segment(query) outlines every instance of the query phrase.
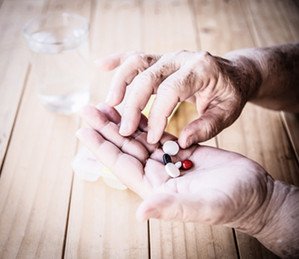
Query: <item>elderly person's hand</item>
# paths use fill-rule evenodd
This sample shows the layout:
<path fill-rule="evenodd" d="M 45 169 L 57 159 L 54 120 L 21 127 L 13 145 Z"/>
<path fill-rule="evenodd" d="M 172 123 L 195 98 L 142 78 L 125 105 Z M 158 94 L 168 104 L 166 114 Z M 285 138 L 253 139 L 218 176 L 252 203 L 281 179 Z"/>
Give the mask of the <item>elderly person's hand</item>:
<path fill-rule="evenodd" d="M 166 140 L 176 140 L 174 136 L 163 132 L 160 142 L 151 145 L 147 141 L 146 118 L 142 117 L 135 133 L 129 137 L 124 137 L 119 134 L 120 115 L 112 107 L 102 105 L 98 108 L 88 107 L 82 111 L 82 115 L 92 128 L 79 130 L 77 136 L 95 155 L 104 165 L 111 169 L 114 174 L 126 185 L 144 199 L 137 212 L 137 217 L 142 220 L 153 218 L 172 220 L 190 221 L 211 224 L 220 224 L 236 228 L 256 237 L 266 246 L 281 256 L 284 250 L 288 253 L 292 253 L 298 242 L 298 225 L 292 225 L 298 218 L 298 203 L 290 197 L 298 196 L 298 188 L 275 181 L 256 163 L 238 154 L 206 146 L 193 145 L 187 149 L 180 150 L 178 154 L 172 157 L 173 162 L 189 159 L 193 162 L 193 168 L 181 172 L 181 176 L 174 178 L 169 177 L 165 170 L 162 159 L 163 153 L 161 146 Z"/>
<path fill-rule="evenodd" d="M 183 51 L 165 54 L 161 56 L 136 53 L 130 53 L 116 54 L 97 62 L 102 69 L 110 70 L 119 67 L 112 81 L 107 101 L 109 105 L 114 106 L 123 102 L 124 106 L 120 131 L 120 135 L 129 136 L 137 129 L 142 111 L 152 94 L 156 94 L 156 98 L 150 111 L 148 123 L 148 143 L 156 143 L 160 140 L 167 123 L 167 119 L 179 102 L 187 100 L 195 103 L 198 111 L 198 118 L 187 125 L 180 134 L 178 141 L 181 147 L 185 148 L 195 143 L 201 142 L 211 138 L 230 125 L 238 118 L 246 102 L 250 101 L 269 108 L 294 112 L 299 112 L 299 87 L 296 87 L 299 83 L 299 43 L 266 48 L 244 49 L 229 53 L 223 58 L 211 55 L 207 52 L 193 52 Z"/>
<path fill-rule="evenodd" d="M 247 73 L 230 61 L 222 58 L 213 56 L 206 52 L 195 52 L 181 51 L 158 56 L 136 53 L 126 53 L 109 57 L 101 62 L 101 67 L 111 69 L 120 66 L 113 79 L 107 101 L 109 105 L 114 106 L 124 102 L 120 133 L 124 136 L 131 135 L 138 126 L 142 110 L 143 110 L 152 94 L 157 94 L 149 114 L 148 127 L 148 143 L 157 143 L 160 139 L 166 126 L 168 118 L 178 103 L 187 100 L 195 102 L 198 113 L 198 118 L 185 127 L 179 137 L 179 145 L 184 148 L 192 144 L 210 139 L 222 130 L 233 123 L 240 114 L 250 94 L 248 84 L 252 82 Z M 125 91 L 129 92 L 125 97 Z"/>

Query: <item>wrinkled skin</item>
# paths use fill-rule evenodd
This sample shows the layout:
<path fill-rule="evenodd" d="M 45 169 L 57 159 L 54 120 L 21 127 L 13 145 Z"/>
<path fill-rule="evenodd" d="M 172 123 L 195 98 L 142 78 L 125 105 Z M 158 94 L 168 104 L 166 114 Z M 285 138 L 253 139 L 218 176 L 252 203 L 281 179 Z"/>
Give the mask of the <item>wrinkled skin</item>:
<path fill-rule="evenodd" d="M 156 143 L 160 140 L 167 123 L 167 118 L 179 102 L 187 100 L 196 104 L 199 117 L 187 125 L 180 134 L 178 140 L 181 147 L 186 148 L 193 144 L 207 140 L 215 136 L 225 128 L 232 124 L 239 116 L 245 104 L 249 101 L 270 109 L 299 113 L 299 72 L 299 42 L 264 48 L 255 48 L 235 50 L 226 54 L 223 58 L 212 55 L 204 51 L 197 52 L 183 51 L 168 53 L 161 56 L 132 52 L 117 54 L 97 61 L 98 68 L 109 70 L 119 67 L 112 80 L 107 102 L 111 106 L 123 104 L 123 113 L 120 133 L 124 136 L 129 136 L 137 129 L 141 114 L 141 110 L 144 108 L 152 94 L 157 94 L 149 115 L 147 139 L 149 143 Z"/>
<path fill-rule="evenodd" d="M 180 151 L 177 155 L 172 157 L 173 162 L 189 159 L 195 164 L 190 170 L 181 171 L 182 175 L 177 178 L 172 178 L 167 175 L 162 160 L 163 153 L 161 146 L 167 139 L 177 140 L 174 136 L 164 133 L 160 142 L 156 144 L 148 144 L 146 140 L 147 134 L 145 126 L 147 121 L 144 117 L 136 132 L 130 137 L 123 137 L 118 133 L 120 118 L 119 114 L 113 108 L 102 105 L 100 110 L 92 107 L 86 107 L 82 112 L 82 116 L 90 125 L 93 129 L 81 129 L 78 133 L 80 140 L 90 148 L 99 160 L 112 170 L 121 181 L 145 200 L 140 207 L 137 214 L 139 219 L 147 219 L 151 217 L 173 220 L 194 221 L 215 224 L 227 224 L 238 221 L 243 217 L 259 209 L 267 198 L 267 187 L 268 181 L 272 181 L 271 177 L 256 163 L 238 154 L 210 147 L 195 145 Z"/>
<path fill-rule="evenodd" d="M 161 148 L 164 142 L 171 139 L 177 141 L 174 136 L 164 132 L 159 143 L 151 144 L 147 143 L 147 119 L 142 115 L 138 128 L 132 136 L 126 137 L 119 134 L 120 115 L 114 108 L 101 104 L 96 108 L 89 106 L 82 110 L 82 116 L 92 128 L 82 128 L 77 133 L 78 138 L 93 152 L 97 159 L 110 169 L 120 180 L 125 185 L 144 199 L 137 211 L 137 219 L 142 220 L 153 218 L 168 220 L 190 221 L 211 224 L 218 224 L 233 227 L 255 237 L 273 252 L 285 258 L 297 258 L 299 254 L 298 222 L 299 210 L 298 202 L 299 194 L 299 188 L 272 179 L 263 168 L 253 161 L 239 154 L 205 146 L 193 145 L 186 149 L 181 149 L 177 155 L 172 157 L 173 162 L 189 159 L 194 163 L 193 167 L 186 171 L 181 170 L 181 177 L 171 178 L 167 175 L 162 160 L 163 152 Z"/>
<path fill-rule="evenodd" d="M 240 114 L 251 93 L 249 85 L 255 82 L 251 76 L 250 81 L 247 72 L 232 61 L 211 55 L 207 52 L 198 52 L 180 51 L 166 54 L 161 56 L 137 53 L 125 53 L 112 56 L 100 61 L 99 67 L 109 70 L 119 67 L 112 81 L 107 101 L 109 105 L 113 106 L 123 103 L 123 111 L 120 132 L 123 136 L 129 136 L 137 129 L 142 111 L 152 94 L 157 94 L 149 115 L 148 135 L 147 139 L 149 143 L 158 143 L 166 127 L 167 120 L 178 103 L 187 100 L 195 103 L 198 111 L 198 118 L 185 127 L 181 133 L 178 140 L 181 147 L 185 148 L 195 143 L 204 141 L 213 137 L 236 120 Z"/>

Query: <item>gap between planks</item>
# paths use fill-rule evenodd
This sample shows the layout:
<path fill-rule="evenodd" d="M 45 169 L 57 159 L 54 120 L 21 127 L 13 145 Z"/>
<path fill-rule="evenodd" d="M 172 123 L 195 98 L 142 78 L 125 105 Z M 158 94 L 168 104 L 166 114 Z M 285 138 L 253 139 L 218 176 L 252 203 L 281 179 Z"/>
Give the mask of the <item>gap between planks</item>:
<path fill-rule="evenodd" d="M 3 156 L 0 167 L 0 177 L 1 179 L 1 174 L 5 161 L 6 157 L 9 147 L 14 131 L 15 126 L 19 113 L 20 108 L 22 103 L 25 90 L 26 87 L 28 83 L 28 80 L 31 69 L 31 65 L 29 63 L 27 69 L 25 76 L 24 82 L 19 100 L 18 102 L 16 111 L 12 125 L 10 133 Z M 0 6 L 1 8 L 1 4 Z"/>

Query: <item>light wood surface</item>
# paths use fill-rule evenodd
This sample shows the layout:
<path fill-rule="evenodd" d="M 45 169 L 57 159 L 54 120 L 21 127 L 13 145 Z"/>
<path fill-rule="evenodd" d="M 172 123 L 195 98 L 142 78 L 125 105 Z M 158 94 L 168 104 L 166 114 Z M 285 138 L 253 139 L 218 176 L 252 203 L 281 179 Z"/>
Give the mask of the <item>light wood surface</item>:
<path fill-rule="evenodd" d="M 184 49 L 196 51 L 205 50 L 217 55 L 222 55 L 233 49 L 258 46 L 269 46 L 299 40 L 299 2 L 288 0 L 229 0 L 180 0 L 151 1 L 143 0 L 1 0 L 0 5 L 0 169 L 0 258 L 201 258 L 277 258 L 273 254 L 249 236 L 221 226 L 209 226 L 192 223 L 168 222 L 156 220 L 140 223 L 135 218 L 135 211 L 142 200 L 130 191 L 121 191 L 109 188 L 100 180 L 93 183 L 85 182 L 74 176 L 70 164 L 79 146 L 74 134 L 82 123 L 78 115 L 66 116 L 56 115 L 44 110 L 37 100 L 32 68 L 28 59 L 28 49 L 21 30 L 27 20 L 36 15 L 56 11 L 74 12 L 87 18 L 90 23 L 91 70 L 93 74 L 91 86 L 92 104 L 104 101 L 113 72 L 96 71 L 93 60 L 113 53 L 131 50 L 160 53 Z M 251 104 L 247 104 L 240 118 L 216 137 L 204 144 L 238 152 L 260 163 L 273 177 L 299 186 L 298 152 L 299 148 L 299 127 L 298 116 L 266 110 Z M 196 111 L 194 105 L 183 103 L 168 125 L 168 131 L 177 135 L 187 123 L 196 118 Z"/>

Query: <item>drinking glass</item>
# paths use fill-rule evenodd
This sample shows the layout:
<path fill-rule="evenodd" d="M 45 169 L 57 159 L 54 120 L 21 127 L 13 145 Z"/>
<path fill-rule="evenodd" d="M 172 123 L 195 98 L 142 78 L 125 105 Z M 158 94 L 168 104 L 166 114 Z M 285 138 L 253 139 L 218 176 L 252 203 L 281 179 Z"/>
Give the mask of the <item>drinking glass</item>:
<path fill-rule="evenodd" d="M 29 46 L 31 54 L 31 63 L 36 76 L 36 82 L 39 101 L 49 110 L 58 113 L 67 114 L 71 114 L 78 111 L 89 102 L 90 95 L 89 90 L 89 46 L 88 39 L 89 25 L 86 19 L 76 14 L 64 13 L 51 13 L 36 17 L 29 21 L 24 28 L 24 34 Z"/>

